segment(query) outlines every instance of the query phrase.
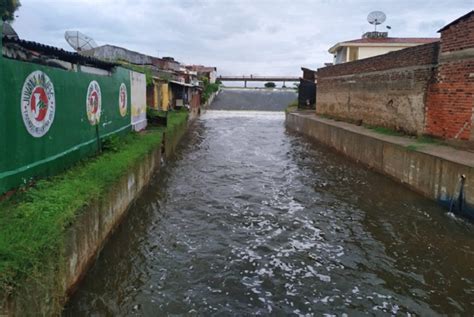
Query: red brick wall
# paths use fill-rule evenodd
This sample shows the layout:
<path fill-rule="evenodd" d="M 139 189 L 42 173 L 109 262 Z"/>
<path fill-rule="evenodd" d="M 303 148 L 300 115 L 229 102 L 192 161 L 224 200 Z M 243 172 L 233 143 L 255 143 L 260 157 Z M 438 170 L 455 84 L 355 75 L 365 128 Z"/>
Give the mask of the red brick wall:
<path fill-rule="evenodd" d="M 318 70 L 317 113 L 346 121 L 390 128 L 412 134 L 423 134 L 425 125 L 425 106 L 426 92 L 434 74 L 434 68 L 437 62 L 439 42 L 409 48 L 353 62 L 326 67 Z"/>
<path fill-rule="evenodd" d="M 454 24 L 441 31 L 442 47 L 441 52 L 451 52 L 474 47 L 474 15 L 472 12 L 461 18 Z"/>
<path fill-rule="evenodd" d="M 424 133 L 448 139 L 474 140 L 474 10 L 441 30 L 441 42 L 422 45 L 358 61 L 320 68 L 318 75 L 317 112 L 348 121 L 354 121 L 383 126 L 418 134 Z"/>
<path fill-rule="evenodd" d="M 473 114 L 474 104 L 474 54 L 469 52 L 474 49 L 474 14 L 471 13 L 441 31 L 441 36 L 442 40 L 441 45 L 440 61 L 435 79 L 429 89 L 428 94 L 426 110 L 427 114 L 426 127 L 426 133 L 447 139 L 451 139 L 474 140 Z"/>
<path fill-rule="evenodd" d="M 439 42 L 426 44 L 408 48 L 369 58 L 363 59 L 357 61 L 330 66 L 318 69 L 318 81 L 322 78 L 327 77 L 353 74 L 387 70 L 397 68 L 433 64 L 437 64 L 439 46 Z"/>

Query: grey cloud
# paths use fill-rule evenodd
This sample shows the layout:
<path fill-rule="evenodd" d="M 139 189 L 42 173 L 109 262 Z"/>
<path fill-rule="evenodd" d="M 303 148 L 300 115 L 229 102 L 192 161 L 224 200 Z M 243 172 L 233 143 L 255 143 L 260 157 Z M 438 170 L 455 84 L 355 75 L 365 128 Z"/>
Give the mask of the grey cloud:
<path fill-rule="evenodd" d="M 333 59 L 327 49 L 337 42 L 357 38 L 364 32 L 373 29 L 366 21 L 367 14 L 373 10 L 384 10 L 387 14 L 387 24 L 392 26 L 391 36 L 437 36 L 436 32 L 440 25 L 455 19 L 472 9 L 472 0 L 458 0 L 445 3 L 441 1 L 401 0 L 396 2 L 387 0 L 370 1 L 332 0 L 301 0 L 297 1 L 277 0 L 84 0 L 25 0 L 19 12 L 20 16 L 14 25 L 21 37 L 69 49 L 62 36 L 65 30 L 77 29 L 91 36 L 100 44 L 110 43 L 154 55 L 171 55 L 184 62 L 216 65 L 221 73 L 248 74 L 276 74 L 299 75 L 301 66 L 316 68 Z"/>

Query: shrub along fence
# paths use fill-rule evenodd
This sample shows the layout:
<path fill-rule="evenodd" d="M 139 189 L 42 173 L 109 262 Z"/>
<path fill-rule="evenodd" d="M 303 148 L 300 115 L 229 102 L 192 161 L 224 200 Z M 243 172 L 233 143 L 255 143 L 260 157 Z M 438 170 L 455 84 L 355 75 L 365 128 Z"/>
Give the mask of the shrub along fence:
<path fill-rule="evenodd" d="M 0 54 L 0 150 L 0 195 L 13 188 L 25 183 L 36 177 L 54 175 L 80 160 L 97 152 L 100 147 L 100 139 L 116 133 L 125 133 L 131 130 L 130 103 L 130 70 L 116 66 L 106 70 L 78 64 L 70 70 L 23 61 L 5 58 Z"/>

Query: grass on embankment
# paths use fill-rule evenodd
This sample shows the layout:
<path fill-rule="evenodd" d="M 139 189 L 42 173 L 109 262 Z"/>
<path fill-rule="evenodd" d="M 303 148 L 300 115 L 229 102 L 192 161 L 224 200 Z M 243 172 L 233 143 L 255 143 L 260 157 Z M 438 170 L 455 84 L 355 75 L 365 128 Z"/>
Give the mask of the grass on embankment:
<path fill-rule="evenodd" d="M 187 113 L 177 112 L 169 115 L 167 128 L 160 128 L 138 134 L 132 133 L 106 147 L 113 150 L 106 151 L 99 156 L 83 161 L 62 174 L 51 178 L 39 181 L 32 187 L 23 192 L 19 192 L 8 199 L 0 203 L 0 293 L 8 288 L 13 287 L 22 281 L 33 272 L 41 272 L 41 268 L 45 266 L 58 265 L 65 230 L 73 223 L 77 214 L 92 201 L 99 199 L 105 195 L 113 184 L 129 171 L 143 157 L 161 145 L 164 131 L 172 133 L 176 126 L 182 123 L 187 117 Z"/>
<path fill-rule="evenodd" d="M 373 131 L 385 135 L 394 136 L 407 137 L 411 137 L 415 143 L 405 146 L 410 151 L 416 151 L 422 148 L 427 145 L 446 145 L 446 143 L 441 140 L 428 135 L 414 136 L 410 136 L 402 132 L 396 131 L 392 129 L 384 127 L 369 126 L 368 128 Z"/>
<path fill-rule="evenodd" d="M 288 113 L 294 112 L 298 110 L 298 100 L 295 100 L 292 102 L 286 107 L 285 112 L 285 113 L 289 114 Z"/>

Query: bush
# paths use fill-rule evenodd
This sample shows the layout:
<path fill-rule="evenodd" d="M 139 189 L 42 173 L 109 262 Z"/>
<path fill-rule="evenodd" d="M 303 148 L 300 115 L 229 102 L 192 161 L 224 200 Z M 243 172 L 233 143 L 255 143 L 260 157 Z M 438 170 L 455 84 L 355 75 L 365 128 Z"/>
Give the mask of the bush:
<path fill-rule="evenodd" d="M 202 78 L 203 84 L 203 91 L 201 97 L 201 103 L 206 103 L 209 99 L 212 94 L 217 92 L 218 91 L 220 86 L 220 82 L 212 83 L 209 82 L 208 78 L 204 77 Z"/>

